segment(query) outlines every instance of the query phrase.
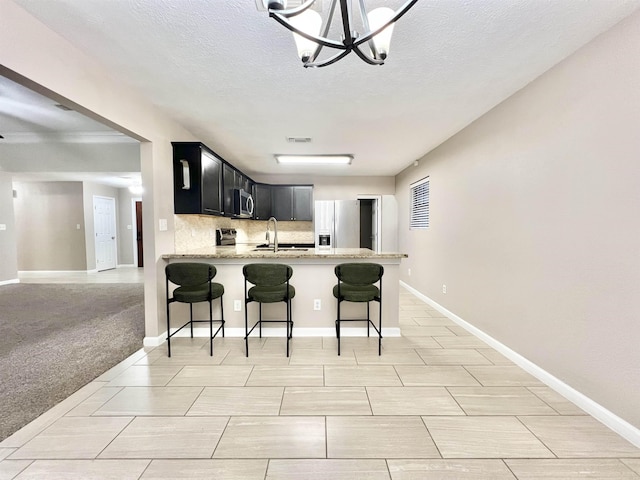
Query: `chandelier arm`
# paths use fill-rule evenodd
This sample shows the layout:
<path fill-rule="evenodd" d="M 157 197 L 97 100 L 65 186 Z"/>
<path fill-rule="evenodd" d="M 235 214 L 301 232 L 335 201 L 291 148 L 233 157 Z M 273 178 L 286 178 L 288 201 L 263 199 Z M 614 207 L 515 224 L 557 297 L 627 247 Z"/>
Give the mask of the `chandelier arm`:
<path fill-rule="evenodd" d="M 321 33 L 322 38 L 328 38 L 328 34 L 332 23 L 336 5 L 337 0 L 332 0 L 331 6 L 329 12 L 324 29 L 325 30 Z M 323 45 L 319 43 L 313 54 L 309 59 L 307 63 L 313 63 L 321 52 Z"/>
<path fill-rule="evenodd" d="M 286 10 L 279 10 L 267 9 L 270 15 L 275 12 L 284 16 L 288 18 L 288 17 L 297 15 L 303 12 L 309 8 L 314 4 L 316 0 L 309 0 L 300 6 Z"/>
<path fill-rule="evenodd" d="M 343 30 L 343 43 L 349 48 L 354 43 L 355 39 L 352 35 L 351 28 L 351 0 L 340 0 L 341 13 Z"/>
<path fill-rule="evenodd" d="M 320 45 L 335 49 L 344 50 L 348 48 L 342 43 L 338 42 L 325 38 L 314 35 L 309 34 L 297 28 L 290 24 L 286 18 L 282 16 L 278 13 L 271 12 L 270 16 L 283 26 L 289 30 L 303 37 Z"/>
<path fill-rule="evenodd" d="M 308 67 L 317 68 L 324 67 L 332 64 L 338 61 L 350 53 L 352 49 L 346 49 L 336 54 L 328 59 L 323 61 L 320 63 L 314 63 L 308 62 L 303 64 L 305 68 L 310 68 Z"/>
<path fill-rule="evenodd" d="M 367 63 L 371 65 L 383 65 L 385 60 L 381 60 L 369 57 L 368 55 L 361 51 L 360 47 L 354 44 L 352 49 L 356 54 L 357 56 Z"/>
<path fill-rule="evenodd" d="M 370 31 L 369 23 L 364 3 L 364 0 L 359 0 L 360 13 L 362 18 L 362 20 L 365 31 Z M 374 59 L 379 59 L 379 54 L 372 37 L 368 42 L 370 48 Z"/>
<path fill-rule="evenodd" d="M 383 30 L 395 22 L 405 14 L 412 6 L 416 4 L 418 0 L 409 0 L 398 10 L 390 20 L 375 30 L 367 33 L 363 36 L 359 38 L 353 45 L 358 46 L 368 41 L 378 34 Z"/>

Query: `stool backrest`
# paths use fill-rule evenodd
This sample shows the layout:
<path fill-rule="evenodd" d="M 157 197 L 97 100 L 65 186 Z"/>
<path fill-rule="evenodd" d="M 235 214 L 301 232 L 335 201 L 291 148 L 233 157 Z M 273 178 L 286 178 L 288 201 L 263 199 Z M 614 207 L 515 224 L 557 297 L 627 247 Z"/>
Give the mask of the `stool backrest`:
<path fill-rule="evenodd" d="M 293 271 L 290 266 L 283 264 L 278 264 L 259 263 L 255 264 L 248 264 L 243 267 L 243 274 L 246 280 L 251 283 L 258 286 L 277 286 L 288 282 L 292 275 Z"/>
<path fill-rule="evenodd" d="M 335 266 L 335 273 L 339 280 L 350 285 L 361 286 L 370 285 L 379 281 L 383 275 L 384 269 L 381 265 L 373 263 L 345 263 Z"/>
<path fill-rule="evenodd" d="M 204 284 L 211 281 L 215 276 L 217 272 L 215 266 L 203 263 L 186 262 L 184 263 L 173 263 L 166 266 L 165 271 L 167 280 L 179 286 L 195 286 Z"/>

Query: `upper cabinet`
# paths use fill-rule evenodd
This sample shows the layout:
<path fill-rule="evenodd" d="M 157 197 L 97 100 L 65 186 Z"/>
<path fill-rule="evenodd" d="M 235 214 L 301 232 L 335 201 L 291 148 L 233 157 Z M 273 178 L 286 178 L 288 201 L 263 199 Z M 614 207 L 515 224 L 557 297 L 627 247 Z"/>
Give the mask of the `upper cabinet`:
<path fill-rule="evenodd" d="M 173 160 L 174 180 L 174 212 L 178 214 L 213 214 L 218 215 L 222 214 L 222 169 L 223 161 L 202 144 L 190 142 L 173 142 L 174 156 Z"/>
<path fill-rule="evenodd" d="M 234 207 L 234 190 L 242 190 L 251 194 L 253 189 L 253 181 L 248 177 L 228 163 L 224 163 L 223 168 L 223 198 L 224 212 L 225 216 L 236 216 L 237 214 Z"/>
<path fill-rule="evenodd" d="M 249 217 L 251 208 L 241 208 L 242 212 L 237 213 L 234 197 L 234 190 L 243 190 L 253 198 L 242 197 L 253 205 L 253 219 L 266 220 L 272 216 L 279 220 L 294 221 L 313 221 L 313 185 L 273 185 L 257 183 L 217 155 L 206 146 L 198 142 L 173 142 L 174 192 L 174 214 L 202 214 Z"/>
<path fill-rule="evenodd" d="M 272 215 L 272 211 L 271 207 L 272 199 L 271 191 L 272 189 L 271 185 L 256 183 L 254 186 L 253 195 L 255 203 L 254 215 L 254 219 L 259 220 L 268 220 Z"/>
<path fill-rule="evenodd" d="M 271 197 L 272 215 L 278 220 L 301 221 L 311 221 L 313 218 L 313 186 L 309 185 L 271 185 Z"/>

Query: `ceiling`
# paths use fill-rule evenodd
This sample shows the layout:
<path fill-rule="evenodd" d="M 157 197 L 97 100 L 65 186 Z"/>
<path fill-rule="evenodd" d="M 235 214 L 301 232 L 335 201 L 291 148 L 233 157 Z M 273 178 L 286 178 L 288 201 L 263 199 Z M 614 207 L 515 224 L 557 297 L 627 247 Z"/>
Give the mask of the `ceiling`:
<path fill-rule="evenodd" d="M 4 138 L 0 140 L 0 170 L 10 171 L 15 181 L 89 181 L 121 188 L 141 184 L 139 149 L 138 142 L 108 127 L 8 79 L 0 76 L 0 133 Z"/>
<path fill-rule="evenodd" d="M 260 9 L 261 0 L 226 1 L 204 0 L 13 0 L 108 69 L 112 74 L 135 88 L 219 154 L 249 175 L 303 173 L 322 175 L 395 175 L 639 7 L 639 0 L 421 0 L 396 24 L 389 56 L 384 66 L 369 66 L 352 54 L 328 68 L 304 69 L 296 55 L 291 34 Z M 356 157 L 349 167 L 300 167 L 276 165 L 274 153 L 352 154 Z M 397 9 L 403 2 L 366 0 L 366 6 L 386 5 Z M 311 144 L 291 144 L 286 137 L 312 137 Z M 64 127 L 77 132 L 80 125 L 71 122 Z M 95 123 L 86 127 L 99 131 Z"/>

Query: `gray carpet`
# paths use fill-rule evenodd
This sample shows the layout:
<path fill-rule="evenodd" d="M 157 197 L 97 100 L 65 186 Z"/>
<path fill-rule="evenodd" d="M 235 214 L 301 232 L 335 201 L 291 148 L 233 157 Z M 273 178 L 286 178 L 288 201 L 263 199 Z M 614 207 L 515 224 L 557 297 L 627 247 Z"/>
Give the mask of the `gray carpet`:
<path fill-rule="evenodd" d="M 141 348 L 144 332 L 143 284 L 13 284 L 0 287 L 0 440 L 4 439 L 134 352 Z"/>

